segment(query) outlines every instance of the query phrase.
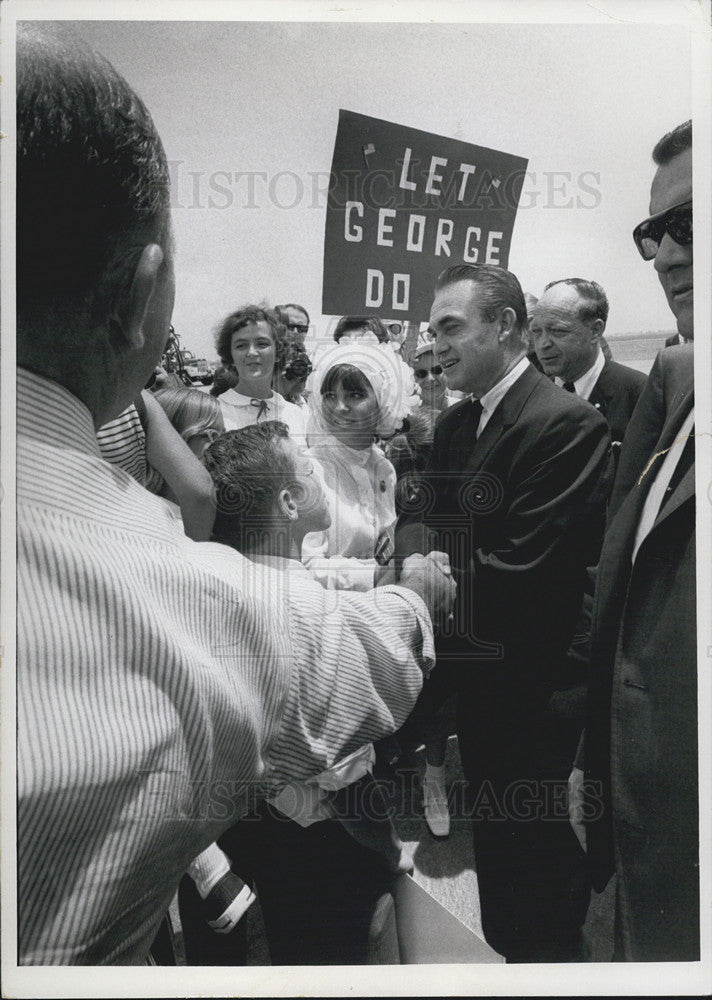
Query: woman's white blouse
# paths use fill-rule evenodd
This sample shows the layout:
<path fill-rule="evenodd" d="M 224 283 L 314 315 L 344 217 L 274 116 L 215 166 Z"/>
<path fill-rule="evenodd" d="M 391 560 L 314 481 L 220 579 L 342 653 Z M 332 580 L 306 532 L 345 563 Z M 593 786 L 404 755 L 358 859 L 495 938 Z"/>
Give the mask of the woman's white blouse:
<path fill-rule="evenodd" d="M 266 420 L 277 420 L 287 424 L 291 436 L 302 445 L 306 444 L 306 417 L 303 409 L 287 401 L 280 394 L 273 390 L 270 398 L 263 400 L 254 399 L 238 392 L 234 389 L 229 389 L 218 397 L 226 430 L 234 430 Z"/>
<path fill-rule="evenodd" d="M 352 449 L 331 436 L 309 449 L 309 454 L 323 473 L 332 522 L 328 531 L 310 533 L 305 537 L 302 552 L 302 560 L 314 577 L 326 588 L 365 591 L 374 587 L 374 574 L 379 565 L 375 558 L 376 549 L 385 532 L 392 539 L 396 520 L 395 503 L 396 474 L 392 465 L 375 444 L 364 450 Z"/>

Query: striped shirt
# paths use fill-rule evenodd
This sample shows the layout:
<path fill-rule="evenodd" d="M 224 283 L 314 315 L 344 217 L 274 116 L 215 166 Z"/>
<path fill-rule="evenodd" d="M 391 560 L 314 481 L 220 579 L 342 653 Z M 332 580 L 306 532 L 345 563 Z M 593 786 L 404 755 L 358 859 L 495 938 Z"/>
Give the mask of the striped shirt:
<path fill-rule="evenodd" d="M 146 455 L 146 436 L 137 407 L 133 403 L 117 417 L 99 429 L 97 437 L 101 454 L 104 459 L 112 464 L 120 466 L 143 486 L 153 493 L 159 493 L 164 484 L 163 477 L 148 463 Z"/>
<path fill-rule="evenodd" d="M 322 771 L 359 746 L 393 731 L 408 714 L 433 659 L 432 629 L 425 606 L 413 592 L 391 586 L 366 594 L 331 592 L 304 578 L 292 587 L 289 575 L 250 562 L 228 547 L 189 540 L 165 503 L 101 458 L 89 410 L 60 386 L 22 370 L 18 378 L 18 945 L 21 964 L 141 964 L 181 876 L 190 862 L 261 795 Z"/>

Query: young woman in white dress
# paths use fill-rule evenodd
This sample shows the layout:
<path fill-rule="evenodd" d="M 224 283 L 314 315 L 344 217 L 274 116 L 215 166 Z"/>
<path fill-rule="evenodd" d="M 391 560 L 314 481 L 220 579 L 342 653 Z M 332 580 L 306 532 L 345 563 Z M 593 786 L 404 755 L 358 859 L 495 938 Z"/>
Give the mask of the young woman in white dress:
<path fill-rule="evenodd" d="M 274 311 L 266 307 L 250 305 L 228 315 L 219 328 L 216 338 L 217 351 L 223 364 L 232 366 L 238 377 L 237 385 L 227 390 L 218 397 L 226 430 L 234 430 L 264 420 L 279 420 L 288 426 L 291 436 L 301 443 L 305 443 L 305 417 L 303 409 L 284 399 L 272 386 L 281 348 L 286 333 Z"/>

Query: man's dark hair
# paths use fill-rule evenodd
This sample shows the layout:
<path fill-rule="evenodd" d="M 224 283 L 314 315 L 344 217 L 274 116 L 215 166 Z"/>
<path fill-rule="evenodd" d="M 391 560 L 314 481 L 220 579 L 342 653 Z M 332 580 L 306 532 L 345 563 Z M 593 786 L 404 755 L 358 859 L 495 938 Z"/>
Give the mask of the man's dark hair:
<path fill-rule="evenodd" d="M 545 291 L 559 284 L 564 284 L 575 289 L 584 300 L 581 304 L 579 310 L 579 317 L 584 322 L 590 322 L 601 318 L 605 324 L 608 318 L 609 308 L 609 303 L 604 290 L 601 285 L 594 281 L 578 278 L 567 278 L 550 282 L 545 287 Z"/>
<path fill-rule="evenodd" d="M 236 430 L 229 431 L 217 438 L 203 453 L 203 462 L 213 478 L 216 501 L 216 515 L 212 539 L 242 551 L 250 550 L 269 528 L 271 512 L 280 490 L 294 481 L 295 471 L 293 464 L 278 445 L 279 441 L 289 437 L 288 426 L 279 421 L 265 421 Z"/>
<path fill-rule="evenodd" d="M 448 285 L 467 280 L 477 284 L 481 291 L 481 314 L 484 322 L 493 323 L 503 308 L 512 308 L 516 316 L 517 330 L 520 334 L 527 326 L 527 315 L 526 304 L 521 286 L 516 276 L 506 269 L 495 265 L 485 264 L 478 265 L 458 264 L 449 267 L 439 274 L 435 287 L 436 291 Z"/>
<path fill-rule="evenodd" d="M 667 163 L 681 153 L 692 147 L 692 122 L 689 120 L 681 124 L 661 138 L 653 149 L 652 157 L 655 164 L 659 166 Z"/>
<path fill-rule="evenodd" d="M 377 317 L 367 317 L 343 316 L 338 322 L 333 335 L 333 339 L 338 343 L 343 336 L 350 331 L 364 327 L 372 332 L 377 336 L 379 343 L 387 343 L 390 339 L 389 334 L 383 322 Z"/>
<path fill-rule="evenodd" d="M 275 368 L 280 366 L 283 347 L 287 340 L 287 332 L 276 312 L 266 306 L 248 305 L 228 315 L 217 330 L 216 337 L 216 349 L 222 363 L 226 365 L 233 365 L 231 346 L 232 337 L 234 333 L 246 326 L 260 322 L 266 323 L 270 330 L 276 349 L 276 357 Z"/>
<path fill-rule="evenodd" d="M 109 314 L 130 279 L 144 246 L 154 241 L 165 249 L 170 233 L 168 168 L 163 147 L 147 108 L 110 63 L 65 29 L 37 23 L 18 24 L 17 43 L 17 271 L 18 359 L 21 364 L 39 358 L 44 350 L 58 353 L 78 340 L 85 353 L 89 347 L 80 335 Z"/>
<path fill-rule="evenodd" d="M 310 319 L 308 311 L 301 305 L 294 303 L 287 303 L 285 304 L 275 306 L 276 311 L 283 315 L 285 310 L 290 309 L 297 310 L 303 313 L 307 320 L 307 325 L 310 325 Z"/>

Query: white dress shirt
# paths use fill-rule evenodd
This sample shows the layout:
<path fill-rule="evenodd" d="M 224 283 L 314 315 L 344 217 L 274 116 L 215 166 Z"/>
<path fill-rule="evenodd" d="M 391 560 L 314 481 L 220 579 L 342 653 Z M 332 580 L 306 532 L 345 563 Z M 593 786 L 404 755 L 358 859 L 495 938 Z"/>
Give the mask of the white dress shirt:
<path fill-rule="evenodd" d="M 478 439 L 495 410 L 508 391 L 524 373 L 529 365 L 528 359 L 524 356 L 506 375 L 480 398 L 483 409 L 476 434 Z"/>
<path fill-rule="evenodd" d="M 100 457 L 91 415 L 81 402 L 57 384 L 20 370 L 17 397 L 17 579 L 18 943 L 20 964 L 141 964 L 186 866 L 233 821 L 253 806 L 255 793 L 276 794 L 285 784 L 323 771 L 364 744 L 394 731 L 409 713 L 434 657 L 431 623 L 423 601 L 405 588 L 385 587 L 371 595 L 328 591 L 305 577 L 294 587 L 289 575 L 250 562 L 228 547 L 189 540 L 167 504 Z"/>
<path fill-rule="evenodd" d="M 605 356 L 599 346 L 595 362 L 586 372 L 573 382 L 575 389 L 575 393 L 588 401 L 605 364 Z M 557 376 L 554 380 L 557 385 L 562 387 L 565 381 Z"/>
<path fill-rule="evenodd" d="M 685 445 L 694 425 L 694 406 L 684 422 L 675 440 L 668 450 L 663 459 L 654 480 L 651 484 L 645 500 L 638 525 L 632 556 L 634 562 L 641 544 L 652 528 L 657 518 L 666 492 L 681 456 Z"/>

